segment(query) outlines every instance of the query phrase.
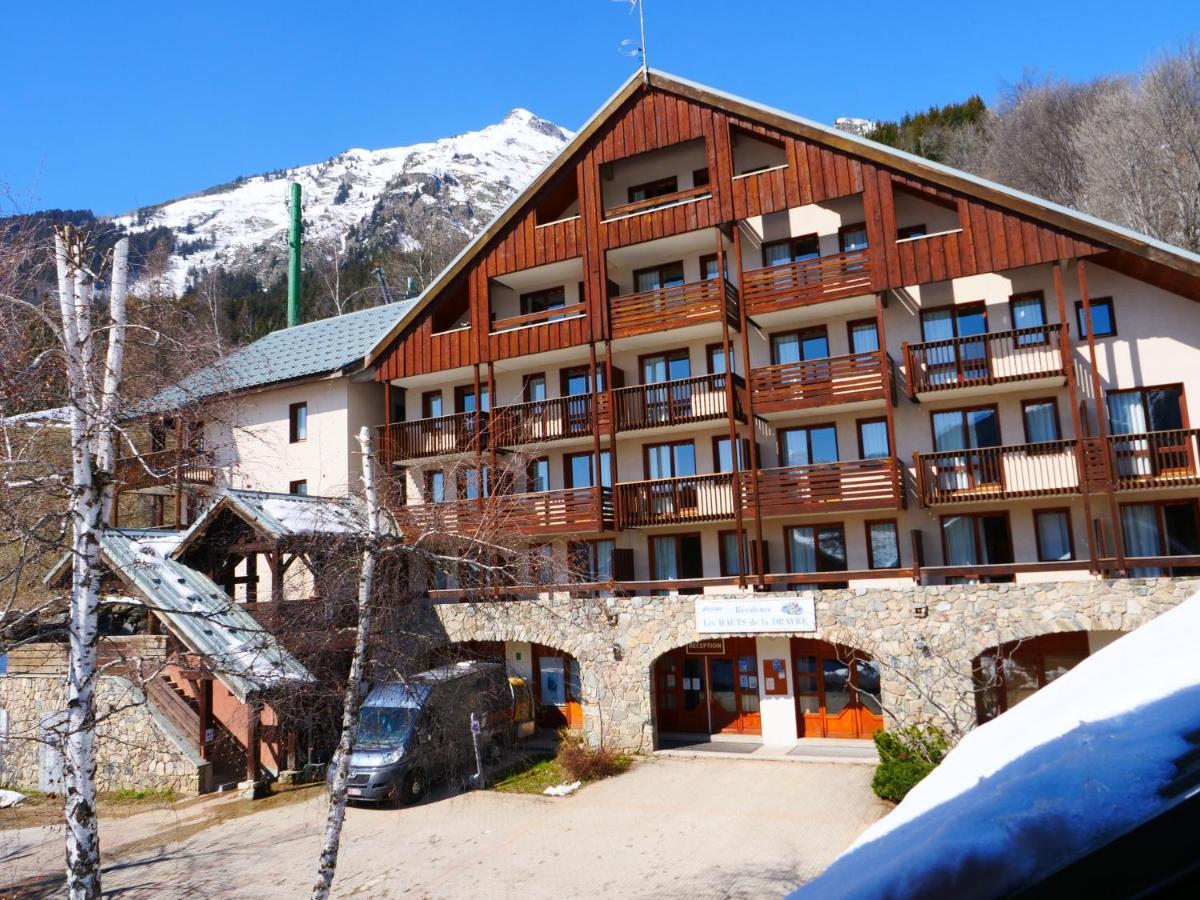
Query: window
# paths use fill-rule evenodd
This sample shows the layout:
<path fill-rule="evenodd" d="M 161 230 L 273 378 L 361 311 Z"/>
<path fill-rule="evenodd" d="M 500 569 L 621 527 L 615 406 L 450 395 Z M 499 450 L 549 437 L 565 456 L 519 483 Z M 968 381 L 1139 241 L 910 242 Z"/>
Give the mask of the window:
<path fill-rule="evenodd" d="M 867 230 L 863 222 L 840 226 L 838 233 L 840 252 L 847 252 L 867 249 L 868 243 Z"/>
<path fill-rule="evenodd" d="M 655 290 L 685 284 L 684 271 L 682 261 L 675 261 L 670 263 L 634 271 L 635 292 L 641 292 Z"/>
<path fill-rule="evenodd" d="M 700 169 L 694 170 L 692 174 L 693 187 L 700 187 L 710 185 L 710 176 L 708 168 L 706 167 Z"/>
<path fill-rule="evenodd" d="M 464 385 L 455 388 L 455 395 L 456 413 L 468 413 L 477 411 L 475 392 L 473 385 Z M 486 412 L 490 409 L 490 400 L 487 386 L 483 384 L 480 388 L 481 403 L 479 409 Z"/>
<path fill-rule="evenodd" d="M 717 436 L 713 438 L 713 456 L 716 472 L 727 472 L 732 471 L 732 456 L 730 450 L 730 438 Z M 738 452 L 737 462 L 739 471 L 747 471 L 749 456 L 749 439 L 740 437 L 737 442 Z"/>
<path fill-rule="evenodd" d="M 585 395 L 593 393 L 591 383 L 591 371 L 589 365 L 564 369 L 560 372 L 560 392 L 562 396 L 572 396 Z M 604 380 L 604 370 L 601 366 L 596 368 L 596 391 L 605 391 Z"/>
<path fill-rule="evenodd" d="M 1098 338 L 1116 336 L 1115 316 L 1111 297 L 1092 299 L 1090 303 L 1092 320 L 1095 326 L 1094 336 Z M 1076 301 L 1075 308 L 1080 339 L 1085 339 L 1088 333 L 1082 301 Z"/>
<path fill-rule="evenodd" d="M 866 528 L 869 569 L 892 569 L 900 567 L 900 556 L 897 524 L 895 520 L 884 520 L 880 521 L 867 521 Z"/>
<path fill-rule="evenodd" d="M 308 494 L 307 481 L 308 480 L 303 479 L 299 480 L 294 480 L 289 482 L 289 494 L 293 495 L 304 496 Z"/>
<path fill-rule="evenodd" d="M 654 354 L 641 357 L 640 364 L 642 384 L 647 385 L 687 379 L 691 377 L 690 360 L 688 349 L 679 349 Z"/>
<path fill-rule="evenodd" d="M 770 338 L 771 357 L 773 365 L 789 364 L 830 357 L 827 331 L 824 325 L 797 331 L 772 334 Z"/>
<path fill-rule="evenodd" d="M 944 558 L 947 566 L 963 567 L 1010 564 L 1014 561 L 1008 517 L 1005 513 L 943 516 L 941 520 Z M 1011 581 L 1013 576 L 1000 576 L 999 580 Z"/>
<path fill-rule="evenodd" d="M 422 418 L 440 417 L 443 413 L 443 400 L 441 391 L 430 391 L 422 394 L 421 402 L 422 404 Z"/>
<path fill-rule="evenodd" d="M 804 466 L 814 464 L 838 462 L 838 455 L 836 425 L 829 424 L 795 428 L 781 429 L 778 433 L 780 466 Z"/>
<path fill-rule="evenodd" d="M 536 374 L 530 374 L 523 377 L 522 394 L 524 402 L 532 402 L 545 401 L 547 398 L 547 391 L 545 375 L 541 373 Z"/>
<path fill-rule="evenodd" d="M 520 295 L 520 313 L 525 315 L 563 308 L 566 304 L 564 287 L 561 286 L 527 293 Z"/>
<path fill-rule="evenodd" d="M 593 455 L 590 451 L 564 455 L 564 479 L 566 488 L 588 488 L 595 487 Z M 600 487 L 612 487 L 611 468 L 611 459 L 609 450 L 602 450 L 600 456 Z"/>
<path fill-rule="evenodd" d="M 644 449 L 644 466 L 646 479 L 659 479 L 697 475 L 694 442 L 689 440 L 646 445 Z"/>
<path fill-rule="evenodd" d="M 982 302 L 921 310 L 922 341 L 938 343 L 924 348 L 926 378 L 931 385 L 944 385 L 988 378 L 990 369 L 985 335 L 988 331 L 986 309 Z M 979 336 L 975 341 L 963 339 Z"/>
<path fill-rule="evenodd" d="M 528 493 L 544 492 L 549 490 L 549 460 L 546 456 L 531 460 L 528 464 L 526 474 L 526 489 Z"/>
<path fill-rule="evenodd" d="M 751 564 L 748 548 L 744 533 L 742 541 L 741 554 L 739 558 L 738 542 L 737 538 L 738 532 L 734 530 L 726 530 L 718 532 L 719 549 L 720 575 L 727 577 L 736 576 L 749 573 L 742 571 L 743 562 L 748 571 Z"/>
<path fill-rule="evenodd" d="M 848 322 L 848 334 L 850 351 L 854 354 L 877 352 L 880 348 L 877 324 L 874 319 L 867 319 Z"/>
<path fill-rule="evenodd" d="M 674 175 L 666 178 L 628 187 L 628 203 L 634 203 L 678 192 L 677 179 Z"/>
<path fill-rule="evenodd" d="M 445 488 L 445 473 L 439 470 L 425 472 L 424 480 L 424 495 L 426 503 L 442 503 L 446 501 Z"/>
<path fill-rule="evenodd" d="M 289 443 L 304 442 L 307 438 L 307 402 L 289 404 Z"/>
<path fill-rule="evenodd" d="M 708 362 L 708 372 L 711 374 L 724 374 L 728 369 L 723 344 L 717 343 L 707 345 L 706 350 L 706 354 Z M 730 346 L 730 357 L 735 359 L 736 357 L 733 346 Z"/>
<path fill-rule="evenodd" d="M 897 241 L 921 237 L 927 235 L 927 229 L 925 223 L 920 223 L 901 227 L 897 229 Z"/>
<path fill-rule="evenodd" d="M 997 406 L 936 411 L 931 416 L 935 449 L 941 451 L 982 448 L 1000 446 L 1001 438 Z"/>
<path fill-rule="evenodd" d="M 649 540 L 649 548 L 652 579 L 670 581 L 703 577 L 703 557 L 701 547 L 700 535 L 695 533 L 654 536 Z"/>
<path fill-rule="evenodd" d="M 1017 330 L 1042 327 L 1046 322 L 1043 294 L 1041 290 L 1013 295 L 1010 299 L 1010 312 L 1013 329 Z M 1049 342 L 1049 335 L 1042 329 L 1035 332 L 1018 335 L 1015 342 L 1017 347 L 1045 345 Z"/>
<path fill-rule="evenodd" d="M 1121 506 L 1121 523 L 1126 555 L 1131 558 L 1158 556 L 1189 556 L 1200 555 L 1200 524 L 1194 499 L 1168 502 L 1125 504 Z M 1177 567 L 1166 571 L 1159 567 L 1140 567 L 1131 569 L 1130 574 L 1134 577 L 1157 577 L 1164 574 L 1181 575 L 1195 574 L 1196 569 Z"/>
<path fill-rule="evenodd" d="M 720 273 L 719 268 L 719 260 L 717 254 L 707 254 L 700 257 L 699 263 L 702 280 L 709 280 L 717 278 Z"/>
<path fill-rule="evenodd" d="M 1034 521 L 1039 561 L 1067 561 L 1075 558 L 1069 509 L 1043 509 L 1034 511 Z"/>
<path fill-rule="evenodd" d="M 1114 436 L 1129 436 L 1113 441 L 1118 476 L 1124 477 L 1153 476 L 1165 471 L 1191 471 L 1195 465 L 1188 432 L 1181 430 L 1186 427 L 1182 385 L 1169 385 L 1108 392 L 1107 400 L 1110 429 Z"/>
<path fill-rule="evenodd" d="M 789 573 L 833 572 L 847 570 L 847 559 L 844 530 L 841 524 L 814 526 L 790 526 L 784 528 L 785 546 Z"/>
<path fill-rule="evenodd" d="M 1056 399 L 1053 398 L 1022 400 L 1022 411 L 1026 443 L 1030 444 L 1057 441 L 1061 439 L 1060 423 Z"/>
<path fill-rule="evenodd" d="M 891 457 L 890 443 L 886 418 L 858 420 L 859 459 L 877 459 Z"/>
<path fill-rule="evenodd" d="M 763 266 L 767 267 L 786 264 L 820 257 L 819 240 L 818 235 L 812 234 L 803 236 L 762 243 L 762 250 Z"/>
<path fill-rule="evenodd" d="M 458 498 L 464 500 L 476 500 L 490 495 L 489 466 L 483 465 L 482 470 L 472 469 L 464 469 L 459 471 L 457 477 Z M 482 495 L 480 488 L 482 482 Z"/>
<path fill-rule="evenodd" d="M 612 581 L 614 577 L 614 558 L 615 542 L 611 539 L 596 540 L 573 542 L 569 543 L 569 550 L 573 577 L 579 581 L 591 583 Z"/>

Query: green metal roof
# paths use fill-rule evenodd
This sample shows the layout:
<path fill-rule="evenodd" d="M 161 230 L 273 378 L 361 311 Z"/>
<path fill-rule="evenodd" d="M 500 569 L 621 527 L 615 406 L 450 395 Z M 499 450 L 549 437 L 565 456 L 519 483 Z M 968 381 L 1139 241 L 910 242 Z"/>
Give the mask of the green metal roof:
<path fill-rule="evenodd" d="M 176 409 L 206 398 L 299 379 L 350 370 L 358 366 L 374 346 L 414 306 L 415 300 L 405 300 L 275 331 L 219 361 L 184 378 L 179 384 L 164 390 L 131 413 L 133 417 Z"/>

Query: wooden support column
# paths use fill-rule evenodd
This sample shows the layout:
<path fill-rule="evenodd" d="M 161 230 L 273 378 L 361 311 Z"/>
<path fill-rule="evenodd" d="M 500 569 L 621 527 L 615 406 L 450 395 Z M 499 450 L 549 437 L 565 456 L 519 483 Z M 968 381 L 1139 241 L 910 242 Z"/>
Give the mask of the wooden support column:
<path fill-rule="evenodd" d="M 760 464 L 756 433 L 756 418 L 754 408 L 754 394 L 751 384 L 752 372 L 748 333 L 748 319 L 745 302 L 739 302 L 739 323 L 746 381 L 747 416 L 749 437 L 749 478 L 750 492 L 753 499 L 755 538 L 757 549 L 752 560 L 759 587 L 765 587 L 764 548 L 759 483 Z M 744 270 L 742 248 L 742 229 L 736 220 L 733 225 L 733 245 L 738 281 L 738 291 L 744 280 Z M 740 509 L 740 497 L 735 499 Z"/>
<path fill-rule="evenodd" d="M 271 596 L 272 602 L 280 603 L 284 600 L 283 589 L 284 566 L 282 564 L 282 551 L 277 545 L 275 549 L 267 554 L 269 562 L 271 575 Z"/>
<path fill-rule="evenodd" d="M 490 409 L 494 406 L 496 394 L 494 367 L 493 361 L 489 359 L 487 363 L 488 380 L 489 424 L 488 428 L 489 464 L 489 471 L 488 475 L 489 489 L 486 493 L 491 493 L 495 488 L 494 481 L 497 477 L 497 466 L 496 443 L 490 429 Z M 482 472 L 480 478 L 480 491 L 481 497 L 485 494 Z"/>
<path fill-rule="evenodd" d="M 257 782 L 260 765 L 260 734 L 261 716 L 260 701 L 251 699 L 246 702 L 247 718 L 246 771 L 246 780 L 250 782 Z"/>
<path fill-rule="evenodd" d="M 481 390 L 480 367 L 478 361 L 473 365 L 474 421 L 472 432 L 474 436 L 475 456 L 475 471 L 477 486 L 477 504 L 481 519 L 483 515 L 482 464 L 482 444 L 484 437 Z"/>
<path fill-rule="evenodd" d="M 880 361 L 883 371 L 883 380 L 886 397 L 886 421 L 890 455 L 894 457 L 898 456 L 894 416 L 896 391 L 892 380 L 893 374 L 887 350 L 886 332 L 883 311 L 883 292 L 878 292 L 876 296 L 876 305 L 875 312 Z"/>
<path fill-rule="evenodd" d="M 588 341 L 590 371 L 589 376 L 591 424 L 594 465 L 595 469 L 594 486 L 594 500 L 596 512 L 596 531 L 604 531 L 601 455 L 599 419 L 599 401 L 600 393 L 597 389 L 598 363 L 594 339 Z M 610 466 L 614 454 L 610 450 Z M 564 414 L 569 415 L 569 411 L 564 409 Z"/>
<path fill-rule="evenodd" d="M 620 493 L 618 489 L 619 479 L 618 457 L 616 436 L 618 415 L 613 387 L 614 369 L 612 359 L 612 343 L 610 338 L 605 344 L 605 381 L 606 401 L 608 409 L 608 424 L 611 477 L 613 485 L 613 528 L 619 532 L 622 512 Z"/>
<path fill-rule="evenodd" d="M 196 682 L 197 690 L 198 724 L 199 722 L 198 746 L 202 759 L 209 760 L 211 756 L 211 749 L 208 737 L 209 730 L 213 727 L 212 706 L 213 683 L 211 678 L 201 678 Z"/>
<path fill-rule="evenodd" d="M 175 520 L 174 524 L 176 528 L 182 528 L 182 475 L 183 439 L 182 414 L 177 414 L 175 418 L 175 481 L 176 485 L 175 496 Z"/>
<path fill-rule="evenodd" d="M 1082 306 L 1086 323 L 1093 394 L 1093 403 L 1095 410 L 1099 437 L 1103 444 L 1105 454 L 1111 474 L 1115 475 L 1115 466 L 1111 452 L 1106 411 L 1098 367 L 1098 357 L 1092 321 L 1090 298 L 1088 290 L 1084 260 L 1080 259 L 1077 264 L 1077 273 Z M 1111 525 L 1113 533 L 1118 572 L 1123 574 L 1126 569 L 1124 540 L 1119 515 L 1119 508 L 1114 483 L 1107 484 L 1108 490 Z"/>
<path fill-rule="evenodd" d="M 720 282 L 721 296 L 722 350 L 725 362 L 724 388 L 731 459 L 731 499 L 735 515 L 735 537 L 738 566 L 738 587 L 745 589 L 747 568 L 744 521 L 739 472 L 739 447 L 735 412 L 736 394 L 734 387 L 734 362 L 730 336 L 728 301 L 728 295 L 724 288 L 725 280 L 725 252 L 722 232 L 718 227 L 716 236 L 717 252 L 717 278 Z"/>
<path fill-rule="evenodd" d="M 1059 319 L 1061 324 L 1061 352 L 1063 356 L 1067 389 L 1076 443 L 1076 462 L 1085 517 L 1085 528 L 1091 573 L 1097 574 L 1099 569 L 1092 515 L 1091 500 L 1086 469 L 1084 446 L 1085 429 L 1082 420 L 1076 381 L 1075 356 L 1070 347 L 1069 321 L 1063 279 L 1064 261 L 1060 260 L 1053 266 L 1053 276 Z"/>

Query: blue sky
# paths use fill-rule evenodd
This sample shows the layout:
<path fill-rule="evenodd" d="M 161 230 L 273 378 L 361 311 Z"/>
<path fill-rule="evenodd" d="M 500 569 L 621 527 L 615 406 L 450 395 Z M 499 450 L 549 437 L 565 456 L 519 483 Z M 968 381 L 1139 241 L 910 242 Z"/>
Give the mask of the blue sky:
<path fill-rule="evenodd" d="M 84 207 L 110 214 L 179 196 L 243 175 L 324 159 L 346 148 L 395 146 L 482 127 L 520 105 L 569 128 L 577 127 L 615 90 L 636 64 L 616 51 L 621 39 L 637 37 L 637 23 L 625 3 L 608 0 L 325 2 L 257 0 L 195 4 L 129 1 L 113 5 L 71 0 L 13 5 L 3 13 L 7 38 L 0 59 L 0 179 L 23 208 Z M 1072 79 L 1131 70 L 1200 31 L 1200 6 L 1193 0 L 1069 3 L 1053 0 L 991 4 L 929 0 L 920 3 L 646 0 L 649 54 L 653 66 L 818 120 L 848 115 L 882 118 L 979 93 L 989 100 L 1029 68 Z"/>

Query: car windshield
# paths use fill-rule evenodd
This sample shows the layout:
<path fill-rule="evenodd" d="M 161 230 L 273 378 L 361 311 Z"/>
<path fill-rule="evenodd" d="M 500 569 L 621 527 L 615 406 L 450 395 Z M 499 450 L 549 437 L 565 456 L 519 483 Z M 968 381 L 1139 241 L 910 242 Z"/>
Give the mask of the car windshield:
<path fill-rule="evenodd" d="M 360 745 L 396 745 L 404 742 L 418 712 L 417 708 L 405 707 L 363 707 L 360 711 L 359 723 L 356 733 L 356 743 Z"/>

